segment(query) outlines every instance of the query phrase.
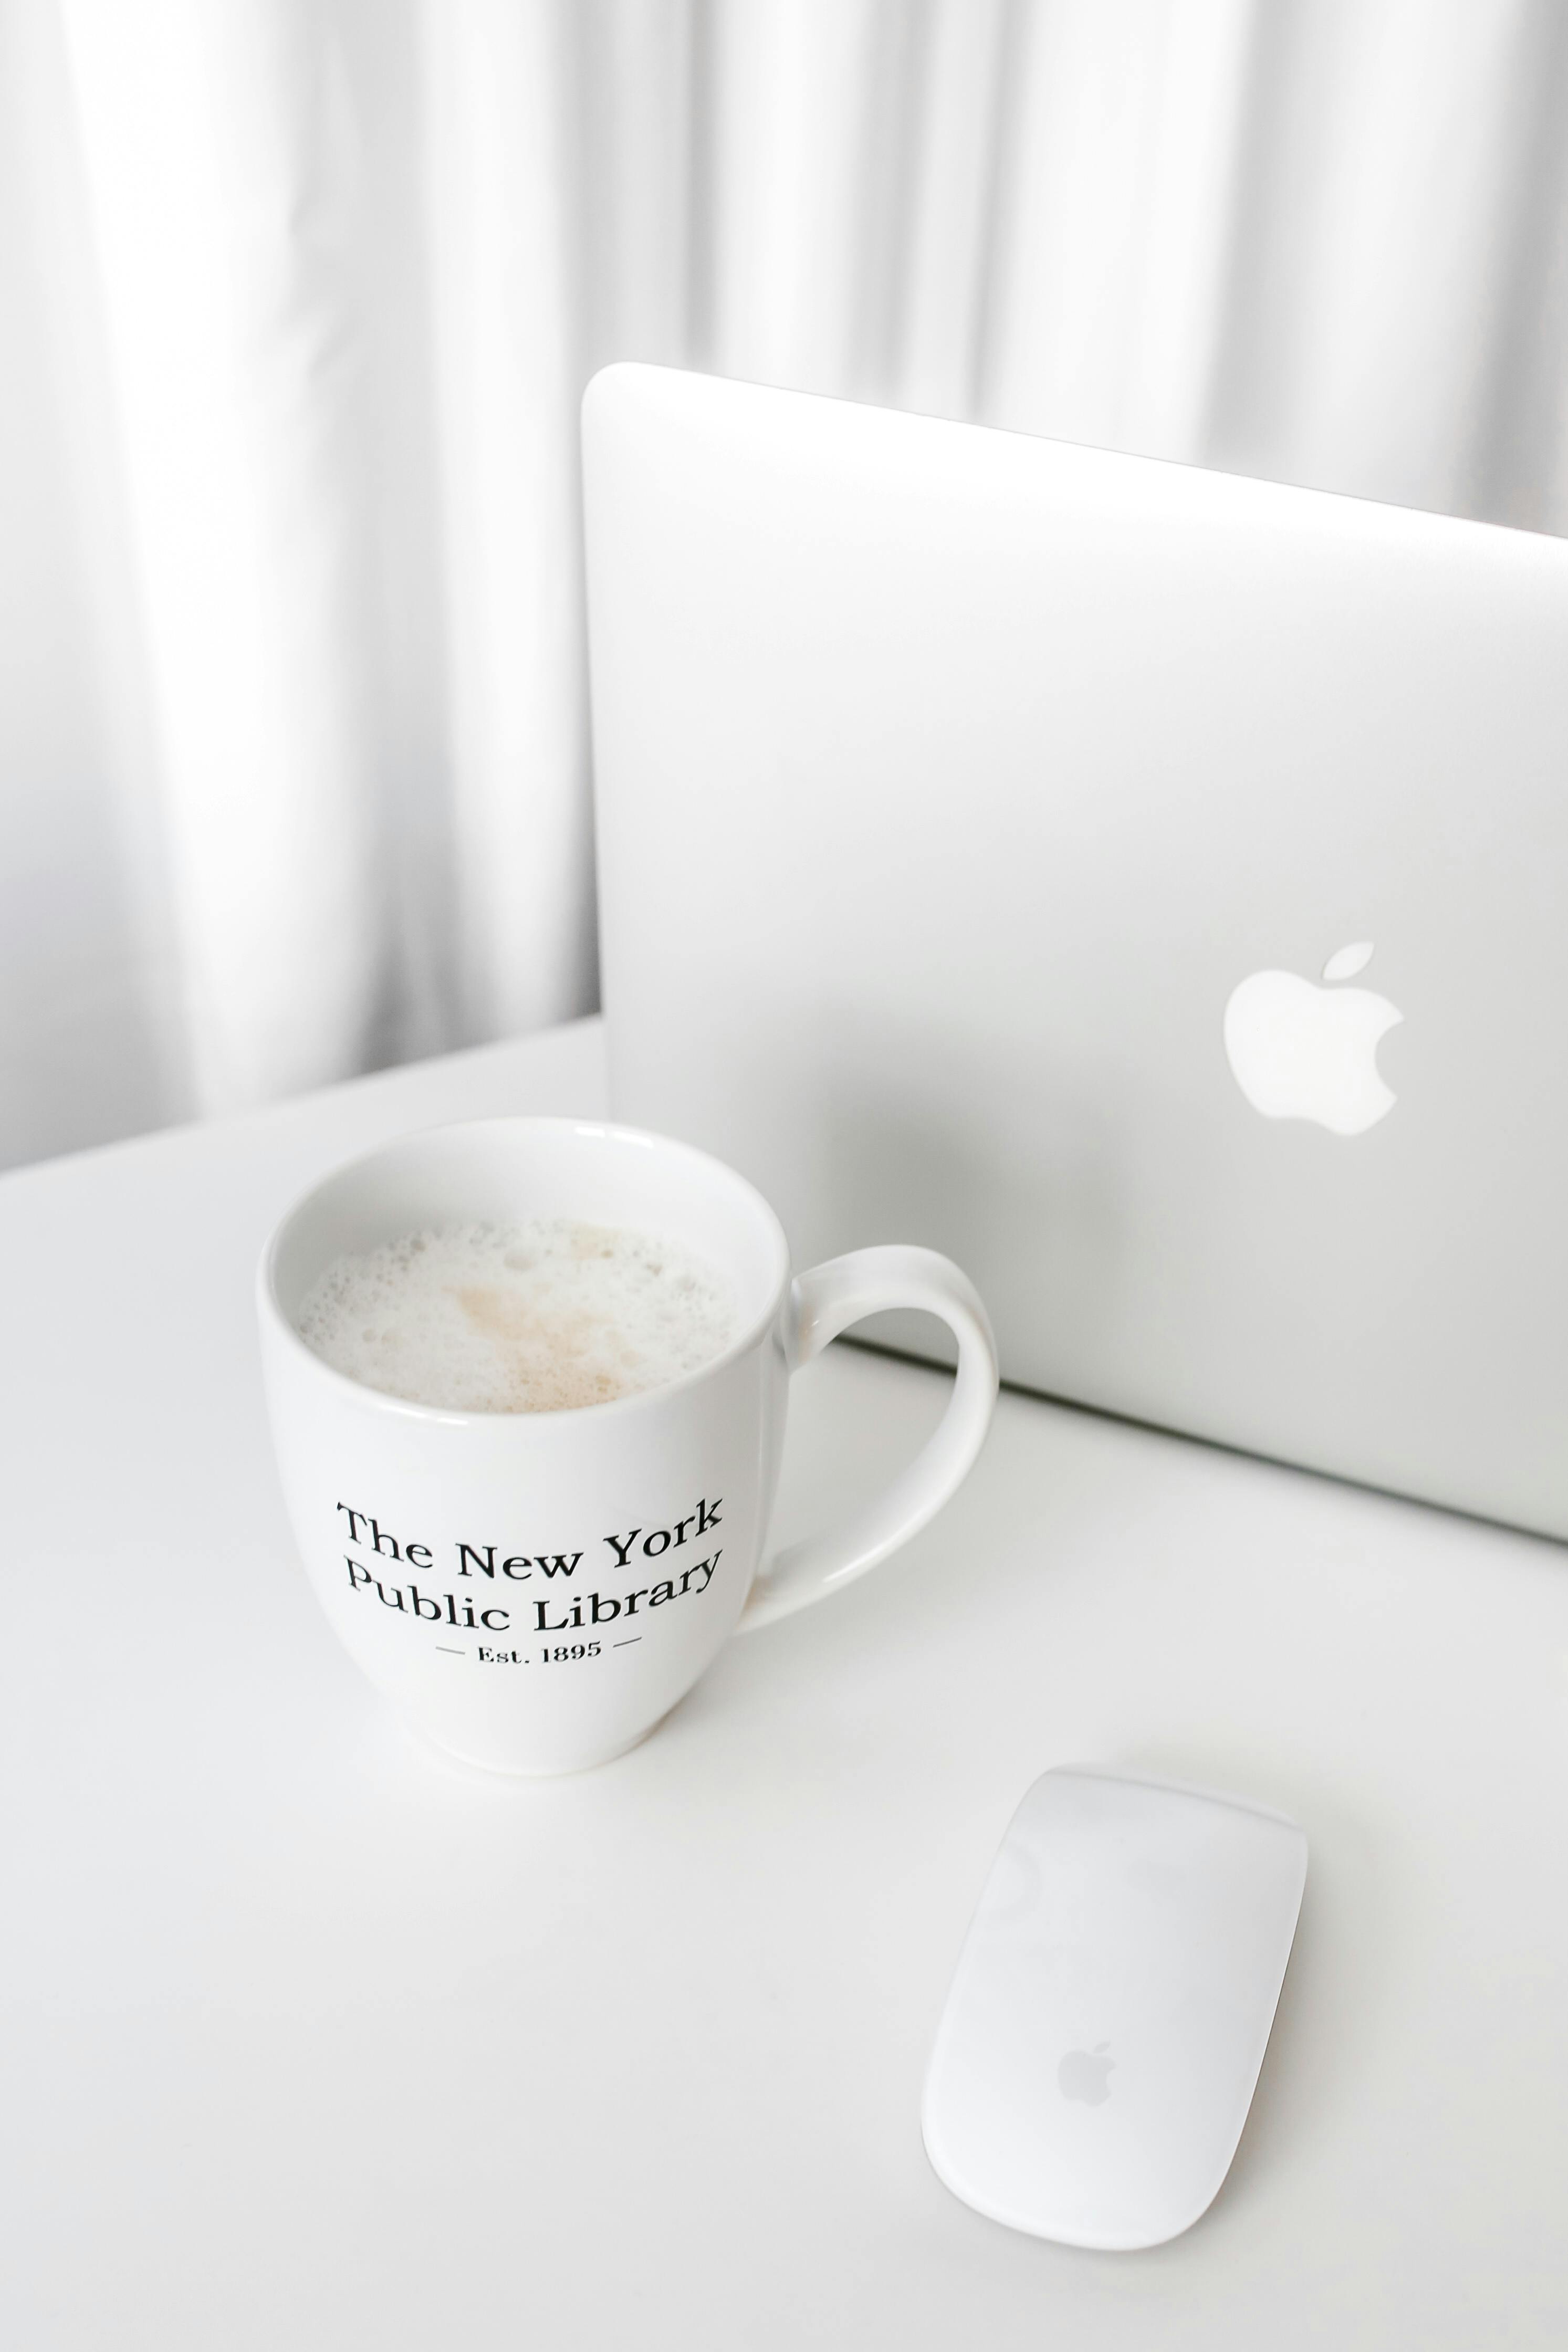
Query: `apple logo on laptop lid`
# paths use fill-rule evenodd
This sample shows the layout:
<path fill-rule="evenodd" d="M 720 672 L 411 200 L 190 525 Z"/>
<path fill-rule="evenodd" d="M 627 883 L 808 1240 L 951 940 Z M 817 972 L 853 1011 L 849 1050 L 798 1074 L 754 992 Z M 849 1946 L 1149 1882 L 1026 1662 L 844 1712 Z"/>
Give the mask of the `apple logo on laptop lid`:
<path fill-rule="evenodd" d="M 1404 1019 L 1399 1008 L 1373 991 L 1336 986 L 1363 970 L 1374 952 L 1371 942 L 1360 942 L 1339 950 L 1323 966 L 1321 987 L 1289 971 L 1268 970 L 1253 973 L 1236 987 L 1224 1012 L 1224 1040 L 1231 1071 L 1249 1105 L 1266 1118 L 1306 1119 L 1346 1138 L 1363 1133 L 1384 1118 L 1397 1100 L 1376 1067 L 1376 1046 L 1383 1036 Z"/>

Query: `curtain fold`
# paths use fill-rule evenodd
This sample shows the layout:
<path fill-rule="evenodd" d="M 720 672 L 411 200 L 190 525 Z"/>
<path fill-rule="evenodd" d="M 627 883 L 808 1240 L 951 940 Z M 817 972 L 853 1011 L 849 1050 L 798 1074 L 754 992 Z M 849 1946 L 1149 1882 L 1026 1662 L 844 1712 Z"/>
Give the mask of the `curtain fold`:
<path fill-rule="evenodd" d="M 47 170 L 18 156 L 1 355 L 22 385 L 0 474 L 30 482 L 26 519 L 0 556 L 0 594 L 77 564 L 80 591 L 49 588 L 54 666 L 100 708 L 105 787 L 155 845 L 168 940 L 149 951 L 130 854 L 109 856 L 89 794 L 60 803 L 51 974 L 77 954 L 68 838 L 117 904 L 94 920 L 123 967 L 122 1022 L 175 1033 L 95 1109 L 68 1053 L 52 1108 L 17 1006 L 0 1008 L 0 1160 L 171 1116 L 253 1104 L 386 1060 L 531 1027 L 592 1007 L 595 950 L 575 437 L 582 383 L 605 360 L 644 357 L 1557 530 L 1568 529 L 1568 14 L 1553 0 L 0 0 L 0 42 L 33 79 L 6 102 L 52 125 Z M 28 760 L 0 727 L 0 925 L 25 866 Z M 73 305 L 102 343 L 98 413 L 85 415 L 80 341 L 59 326 Z M 72 176 L 85 236 L 65 236 L 61 175 Z M 50 419 L 47 479 L 22 443 Z M 0 961 L 14 992 L 43 961 Z"/>
<path fill-rule="evenodd" d="M 1053 7 L 1020 16 L 1001 144 L 1005 178 L 996 229 L 997 274 L 977 408 L 986 423 L 1198 462 L 1205 453 L 1237 174 L 1237 165 L 1252 13 L 1246 0 L 1124 0 L 1114 8 Z"/>
<path fill-rule="evenodd" d="M 62 1 L 62 18 L 79 128 L 129 508 L 197 1101 L 216 1109 L 268 1098 L 336 1075 L 364 1048 L 376 982 L 384 895 L 374 809 L 366 637 L 365 487 L 356 421 L 363 399 L 351 281 L 356 189 L 354 122 L 334 49 L 308 0 Z"/>
<path fill-rule="evenodd" d="M 458 905 L 457 957 L 467 1034 L 489 1036 L 539 1026 L 581 1011 L 593 998 L 593 939 L 576 416 L 586 358 L 587 281 L 582 163 L 581 17 L 562 9 L 479 0 L 456 7 L 430 0 L 425 18 L 438 444 L 435 457 L 443 514 Z"/>
<path fill-rule="evenodd" d="M 1564 236 L 1568 222 L 1568 12 L 1531 0 L 1430 5 L 1428 0 L 1334 1 L 1255 11 L 1247 94 L 1245 150 L 1210 450 L 1215 463 L 1413 505 L 1558 530 L 1568 527 L 1561 484 L 1564 446 Z"/>

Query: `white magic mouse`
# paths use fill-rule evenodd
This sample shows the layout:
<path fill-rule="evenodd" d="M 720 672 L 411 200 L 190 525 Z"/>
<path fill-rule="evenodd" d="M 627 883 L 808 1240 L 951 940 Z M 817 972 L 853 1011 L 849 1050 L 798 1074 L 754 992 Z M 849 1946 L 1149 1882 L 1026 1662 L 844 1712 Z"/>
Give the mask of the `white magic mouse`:
<path fill-rule="evenodd" d="M 1307 1839 L 1294 1822 L 1247 1801 L 1088 1766 L 1047 1771 L 1025 1795 L 995 1860 L 958 1964 L 927 2074 L 922 2121 L 926 2150 L 943 2184 L 980 2212 L 1023 2231 L 1105 2251 L 1147 2248 L 1176 2237 L 1205 2212 L 1226 2176 L 1247 2115 L 1292 1947 L 1306 1877 Z"/>

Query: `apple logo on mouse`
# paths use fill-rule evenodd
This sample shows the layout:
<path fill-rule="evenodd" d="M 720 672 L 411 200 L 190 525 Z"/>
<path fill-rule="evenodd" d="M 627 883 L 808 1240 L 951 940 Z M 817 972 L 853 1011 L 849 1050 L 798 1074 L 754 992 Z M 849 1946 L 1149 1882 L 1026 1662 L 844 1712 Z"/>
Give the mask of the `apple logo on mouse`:
<path fill-rule="evenodd" d="M 1384 1118 L 1397 1099 L 1379 1073 L 1375 1057 L 1378 1042 L 1405 1017 L 1388 999 L 1370 990 L 1336 986 L 1363 970 L 1374 952 L 1371 941 L 1339 949 L 1323 966 L 1321 987 L 1291 972 L 1271 970 L 1255 972 L 1235 988 L 1224 1013 L 1224 1042 L 1231 1070 L 1248 1104 L 1266 1118 L 1307 1119 L 1345 1138 L 1359 1135 Z"/>
<path fill-rule="evenodd" d="M 1116 2062 L 1107 2054 L 1110 2044 L 1102 2041 L 1093 2051 L 1073 2050 L 1065 2054 L 1059 2063 L 1058 2070 L 1058 2085 L 1065 2097 L 1092 2105 L 1103 2104 L 1110 2095 L 1109 2075 Z"/>

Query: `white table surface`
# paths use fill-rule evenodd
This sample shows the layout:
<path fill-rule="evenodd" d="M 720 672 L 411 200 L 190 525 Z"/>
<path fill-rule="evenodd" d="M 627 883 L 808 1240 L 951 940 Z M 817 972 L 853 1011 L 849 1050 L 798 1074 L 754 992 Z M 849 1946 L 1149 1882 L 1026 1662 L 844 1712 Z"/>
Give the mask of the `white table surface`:
<path fill-rule="evenodd" d="M 1550 2346 L 1568 2340 L 1568 1563 L 1557 1547 L 1014 1396 L 969 1486 L 911 1549 L 835 1601 L 731 1648 L 640 1750 L 580 1780 L 515 1785 L 447 1768 L 407 1738 L 337 1649 L 292 1558 L 268 1454 L 251 1327 L 252 1263 L 287 1201 L 331 1162 L 410 1125 L 503 1109 L 596 1110 L 602 1092 L 597 1032 L 592 1024 L 328 1091 L 278 1111 L 17 1172 L 0 1181 L 4 1407 L 4 2147 L 0 2334 L 7 2345 L 203 2352 L 612 2347 L 1288 2347 Z M 928 2169 L 917 2125 L 923 2064 L 964 1927 L 1013 1805 L 1042 1768 L 1094 1759 L 1235 1788 L 1296 1814 L 1312 1846 L 1306 1906 L 1268 2058 L 1233 2174 L 1206 2219 L 1162 2251 L 1095 2255 L 1017 2237 L 956 2203 Z M 902 1458 L 941 1406 L 941 1375 L 841 1348 L 800 1378 L 784 1512 L 796 1528 Z"/>

